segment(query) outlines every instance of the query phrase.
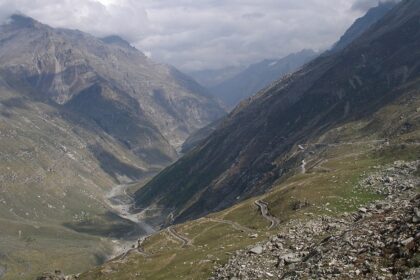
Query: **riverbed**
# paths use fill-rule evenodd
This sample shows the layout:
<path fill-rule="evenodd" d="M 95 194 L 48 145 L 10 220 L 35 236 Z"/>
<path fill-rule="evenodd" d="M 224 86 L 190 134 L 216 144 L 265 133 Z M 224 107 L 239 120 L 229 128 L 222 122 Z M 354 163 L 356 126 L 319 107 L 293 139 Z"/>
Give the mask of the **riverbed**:
<path fill-rule="evenodd" d="M 126 234 L 123 238 L 117 239 L 112 240 L 115 247 L 114 252 L 112 257 L 119 255 L 130 249 L 134 246 L 136 246 L 138 241 L 150 235 L 156 231 L 154 228 L 142 220 L 142 215 L 139 213 L 133 213 L 132 210 L 135 202 L 132 196 L 127 192 L 129 185 L 125 184 L 121 184 L 114 187 L 107 193 L 106 198 L 107 203 L 112 210 L 116 214 L 121 218 L 130 221 L 135 224 L 134 229 Z"/>

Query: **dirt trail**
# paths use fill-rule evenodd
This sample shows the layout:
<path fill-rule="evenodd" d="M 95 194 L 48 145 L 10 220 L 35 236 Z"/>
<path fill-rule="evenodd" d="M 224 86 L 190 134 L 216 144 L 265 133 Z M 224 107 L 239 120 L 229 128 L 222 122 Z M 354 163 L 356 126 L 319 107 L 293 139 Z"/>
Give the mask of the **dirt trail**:
<path fill-rule="evenodd" d="M 168 233 L 175 239 L 181 243 L 181 247 L 183 247 L 187 246 L 192 245 L 192 240 L 180 234 L 172 227 L 168 227 L 167 230 Z"/>
<path fill-rule="evenodd" d="M 258 206 L 262 216 L 267 220 L 270 222 L 269 230 L 273 228 L 277 227 L 280 222 L 279 219 L 271 215 L 268 210 L 268 203 L 260 200 L 256 200 L 255 203 Z"/>

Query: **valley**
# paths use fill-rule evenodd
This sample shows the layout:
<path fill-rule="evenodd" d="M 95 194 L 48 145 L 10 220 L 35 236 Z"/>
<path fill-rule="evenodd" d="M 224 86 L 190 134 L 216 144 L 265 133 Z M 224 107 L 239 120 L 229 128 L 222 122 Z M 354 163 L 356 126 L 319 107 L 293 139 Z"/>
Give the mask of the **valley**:
<path fill-rule="evenodd" d="M 10 15 L 0 25 L 0 280 L 72 280 L 195 279 L 225 280 L 274 279 L 418 279 L 420 271 L 420 0 L 382 1 L 364 12 L 334 45 L 324 52 L 307 49 L 277 59 L 266 59 L 244 68 L 239 53 L 235 63 L 219 70 L 207 70 L 201 60 L 183 61 L 182 65 L 206 84 L 206 88 L 173 66 L 153 60 L 157 52 L 162 61 L 174 59 L 169 52 L 148 50 L 161 43 L 172 45 L 180 59 L 188 56 L 184 43 L 174 42 L 198 34 L 182 33 L 165 38 L 157 26 L 145 24 L 143 32 L 155 32 L 154 36 L 138 39 L 137 46 L 147 46 L 144 53 L 135 47 L 133 36 L 129 41 L 108 32 L 89 34 L 79 30 L 53 27 L 19 13 Z M 247 14 L 240 17 L 249 24 L 265 20 L 266 14 Z M 145 21 L 156 20 L 156 10 L 144 10 Z M 266 41 L 259 54 L 248 54 L 256 61 L 271 43 Z M 353 15 L 361 12 L 355 3 L 346 13 Z M 214 47 L 206 50 L 217 58 L 221 49 Z M 298 41 L 290 40 L 295 49 L 303 49 Z M 117 10 L 115 4 L 94 3 Z"/>

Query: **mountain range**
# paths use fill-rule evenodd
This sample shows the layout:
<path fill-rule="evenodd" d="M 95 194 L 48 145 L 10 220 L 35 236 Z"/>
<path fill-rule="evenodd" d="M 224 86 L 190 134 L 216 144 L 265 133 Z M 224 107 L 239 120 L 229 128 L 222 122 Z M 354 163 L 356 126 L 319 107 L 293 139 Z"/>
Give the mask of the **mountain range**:
<path fill-rule="evenodd" d="M 403 0 L 340 50 L 327 51 L 295 72 L 284 77 L 239 105 L 226 117 L 205 128 L 211 134 L 188 148 L 189 152 L 135 192 L 136 207 L 146 219 L 162 228 L 157 232 L 141 239 L 122 255 L 80 275 L 76 279 L 213 279 L 418 279 L 419 271 L 420 163 L 420 63 L 420 2 L 416 0 Z"/>
<path fill-rule="evenodd" d="M 174 279 L 297 278 L 304 273 L 313 277 L 339 277 L 341 272 L 366 278 L 410 276 L 412 268 L 418 267 L 419 176 L 420 102 L 420 1 L 404 0 L 398 4 L 381 3 L 355 22 L 332 49 L 319 55 L 307 50 L 279 60 L 268 60 L 245 69 L 231 69 L 222 75 L 232 90 L 220 97 L 232 110 L 228 115 L 214 93 L 173 67 L 154 62 L 119 36 L 98 38 L 77 30 L 53 28 L 23 15 L 13 15 L 0 29 L 0 279 L 32 279 L 45 271 L 56 271 L 37 278 L 41 280 L 106 279 Z M 343 253 L 348 246 L 351 258 Z"/>

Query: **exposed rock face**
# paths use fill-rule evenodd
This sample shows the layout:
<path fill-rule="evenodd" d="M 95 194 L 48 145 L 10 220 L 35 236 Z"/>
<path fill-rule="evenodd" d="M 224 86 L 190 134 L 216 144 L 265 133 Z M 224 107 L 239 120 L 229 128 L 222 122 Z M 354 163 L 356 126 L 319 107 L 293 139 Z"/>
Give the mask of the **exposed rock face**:
<path fill-rule="evenodd" d="M 222 209 L 238 202 L 237 198 L 244 199 L 253 195 L 262 193 L 272 186 L 274 182 L 303 163 L 296 152 L 297 145 L 312 141 L 326 131 L 347 122 L 371 116 L 379 109 L 399 97 L 413 95 L 418 96 L 420 69 L 419 63 L 420 33 L 418 26 L 418 16 L 420 12 L 420 1 L 407 1 L 402 2 L 379 22 L 341 52 L 326 54 L 316 59 L 297 72 L 277 82 L 271 87 L 238 106 L 229 116 L 225 118 L 214 132 L 197 147 L 173 165 L 162 172 L 136 194 L 137 205 L 142 208 L 155 204 L 172 212 L 176 223 Z M 369 127 L 371 134 L 378 126 L 373 124 Z M 393 133 L 389 132 L 391 138 Z"/>
<path fill-rule="evenodd" d="M 376 173 L 373 177 L 378 179 L 373 187 L 370 183 L 372 175 L 361 182 L 360 187 L 388 194 L 387 198 L 370 205 L 366 205 L 363 210 L 337 218 L 325 216 L 315 219 L 290 221 L 283 230 L 269 240 L 258 245 L 261 249 L 259 255 L 251 254 L 246 250 L 239 251 L 229 260 L 228 264 L 218 268 L 211 279 L 269 279 L 417 279 L 420 275 L 419 265 L 420 233 L 419 213 L 420 201 L 420 177 L 412 175 L 419 167 L 420 161 L 410 163 L 404 162 L 397 162 L 380 172 Z M 386 182 L 389 175 L 395 178 L 392 185 Z"/>

